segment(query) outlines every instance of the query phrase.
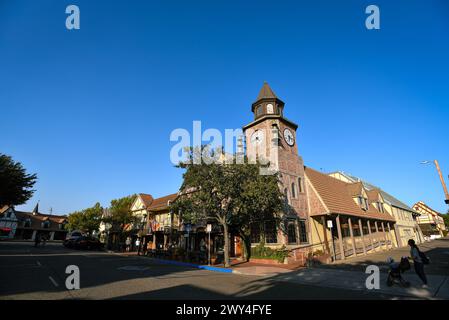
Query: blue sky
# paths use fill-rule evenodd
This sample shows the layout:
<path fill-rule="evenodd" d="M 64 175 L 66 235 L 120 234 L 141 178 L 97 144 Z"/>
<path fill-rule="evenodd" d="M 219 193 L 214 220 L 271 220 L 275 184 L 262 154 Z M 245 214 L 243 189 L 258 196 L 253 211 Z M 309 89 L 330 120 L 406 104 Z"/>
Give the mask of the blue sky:
<path fill-rule="evenodd" d="M 449 172 L 448 133 L 449 105 L 449 5 L 448 1 L 267 1 L 262 0 L 122 1 L 75 0 L 70 1 L 0 1 L 0 152 L 10 155 L 39 177 L 34 197 L 19 209 L 31 210 L 39 198 L 41 212 L 66 213 L 92 205 L 97 201 L 106 206 L 111 199 L 134 193 L 149 193 L 156 197 L 177 191 L 181 183 L 182 172 L 170 163 L 170 132 L 178 127 L 192 130 L 192 120 L 201 120 L 203 128 L 239 128 L 252 120 L 250 107 L 264 81 L 268 81 L 278 96 L 285 101 L 285 116 L 299 124 L 297 145 L 306 165 L 328 172 L 342 170 L 370 181 L 410 205 L 421 199 L 439 211 L 447 211 L 443 193 L 435 168 L 418 164 L 422 160 L 438 159 L 446 179 Z M 70 31 L 65 28 L 65 7 L 70 4 L 78 5 L 81 12 L 81 30 Z M 365 7 L 377 3 L 381 12 L 381 30 L 369 31 L 365 28 Z"/>

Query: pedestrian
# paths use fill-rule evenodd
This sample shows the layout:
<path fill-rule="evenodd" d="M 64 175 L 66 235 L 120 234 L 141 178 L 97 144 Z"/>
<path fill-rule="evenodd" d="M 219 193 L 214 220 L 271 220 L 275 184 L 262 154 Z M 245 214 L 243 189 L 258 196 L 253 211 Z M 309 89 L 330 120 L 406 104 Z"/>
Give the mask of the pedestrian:
<path fill-rule="evenodd" d="M 34 246 L 37 247 L 39 245 L 40 241 L 40 234 L 36 234 L 35 237 L 34 242 L 35 242 Z"/>
<path fill-rule="evenodd" d="M 413 259 L 415 271 L 416 273 L 422 281 L 423 283 L 422 287 L 424 288 L 428 288 L 427 282 L 427 278 L 424 271 L 424 264 L 428 264 L 428 259 L 425 255 L 425 254 L 420 251 L 415 242 L 412 238 L 407 242 L 411 249 L 410 251 L 411 259 Z"/>
<path fill-rule="evenodd" d="M 137 251 L 137 255 L 140 255 L 140 238 L 137 238 L 135 242 L 136 247 Z"/>
<path fill-rule="evenodd" d="M 131 238 L 129 237 L 127 237 L 125 242 L 126 246 L 126 251 L 129 252 L 130 250 L 131 242 Z"/>

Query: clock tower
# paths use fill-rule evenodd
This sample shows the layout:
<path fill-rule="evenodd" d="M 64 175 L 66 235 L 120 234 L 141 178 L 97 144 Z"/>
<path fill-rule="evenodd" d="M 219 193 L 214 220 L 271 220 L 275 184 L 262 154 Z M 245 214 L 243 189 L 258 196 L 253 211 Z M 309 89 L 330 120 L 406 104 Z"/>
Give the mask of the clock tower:
<path fill-rule="evenodd" d="M 285 194 L 288 203 L 289 213 L 285 215 L 281 228 L 285 232 L 278 232 L 276 243 L 295 246 L 308 243 L 307 202 L 307 197 L 305 188 L 303 159 L 298 154 L 296 130 L 297 132 L 298 125 L 284 117 L 284 102 L 278 98 L 269 85 L 265 82 L 256 100 L 252 105 L 251 110 L 254 115 L 254 120 L 242 128 L 246 139 L 246 151 L 249 159 L 263 159 L 268 160 L 270 169 L 279 174 L 281 191 Z"/>

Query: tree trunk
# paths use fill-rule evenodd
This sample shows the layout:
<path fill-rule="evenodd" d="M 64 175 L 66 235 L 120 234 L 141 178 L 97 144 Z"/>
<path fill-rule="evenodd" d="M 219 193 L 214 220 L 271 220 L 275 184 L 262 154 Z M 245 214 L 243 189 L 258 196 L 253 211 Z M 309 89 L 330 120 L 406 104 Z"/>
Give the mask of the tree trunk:
<path fill-rule="evenodd" d="M 226 222 L 224 223 L 223 224 L 224 245 L 224 267 L 228 267 L 230 266 L 229 251 L 229 237 L 228 226 Z"/>
<path fill-rule="evenodd" d="M 247 262 L 249 261 L 250 256 L 251 252 L 251 248 L 250 235 L 245 233 L 246 232 L 242 231 L 239 233 L 243 244 L 243 260 Z"/>

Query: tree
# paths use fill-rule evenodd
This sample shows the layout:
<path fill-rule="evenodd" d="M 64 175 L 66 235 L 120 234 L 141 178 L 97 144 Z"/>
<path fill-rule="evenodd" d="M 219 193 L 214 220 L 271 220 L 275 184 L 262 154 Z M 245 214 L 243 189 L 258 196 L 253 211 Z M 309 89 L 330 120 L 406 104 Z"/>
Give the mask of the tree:
<path fill-rule="evenodd" d="M 449 228 L 449 209 L 448 212 L 446 214 L 442 214 L 441 217 L 442 217 L 447 228 Z"/>
<path fill-rule="evenodd" d="M 105 223 L 110 224 L 112 232 L 118 233 L 120 239 L 121 238 L 127 226 L 136 222 L 136 219 L 133 215 L 131 211 L 131 206 L 135 199 L 137 195 L 130 195 L 122 198 L 111 200 L 109 211 L 110 214 L 101 220 Z"/>
<path fill-rule="evenodd" d="M 31 198 L 35 190 L 32 189 L 37 179 L 36 174 L 27 174 L 25 169 L 20 162 L 16 162 L 9 156 L 0 153 L 0 207 L 19 205 L 24 203 Z"/>
<path fill-rule="evenodd" d="M 249 259 L 251 251 L 251 224 L 259 224 L 265 221 L 273 221 L 276 225 L 280 225 L 283 214 L 287 212 L 290 208 L 287 203 L 284 194 L 282 194 L 279 187 L 280 183 L 278 174 L 268 175 L 263 175 L 259 174 L 260 164 L 245 164 L 237 166 L 238 173 L 241 177 L 240 193 L 237 199 L 236 211 L 231 218 L 231 227 L 238 233 L 242 240 L 244 245 L 244 250 L 243 255 L 245 260 Z"/>
<path fill-rule="evenodd" d="M 103 208 L 101 207 L 100 203 L 97 202 L 93 207 L 87 208 L 81 211 L 77 211 L 69 214 L 68 219 L 68 226 L 69 230 L 80 230 L 89 234 L 90 236 L 94 231 L 98 231 L 101 221 L 103 212 Z"/>
<path fill-rule="evenodd" d="M 181 214 L 183 220 L 193 223 L 206 220 L 216 221 L 223 228 L 224 244 L 224 261 L 225 267 L 229 267 L 229 236 L 231 227 L 237 231 L 244 236 L 245 250 L 248 257 L 249 227 L 251 222 L 265 218 L 269 215 L 274 216 L 274 212 L 280 211 L 284 202 L 282 194 L 279 189 L 277 176 L 259 176 L 260 164 L 238 164 L 214 161 L 220 153 L 216 151 L 210 150 L 207 146 L 202 148 L 203 152 L 198 148 L 190 148 L 187 161 L 181 163 L 177 166 L 186 170 L 183 176 L 183 183 L 181 187 L 181 193 L 172 205 L 172 210 Z M 202 158 L 200 162 L 196 157 Z"/>

